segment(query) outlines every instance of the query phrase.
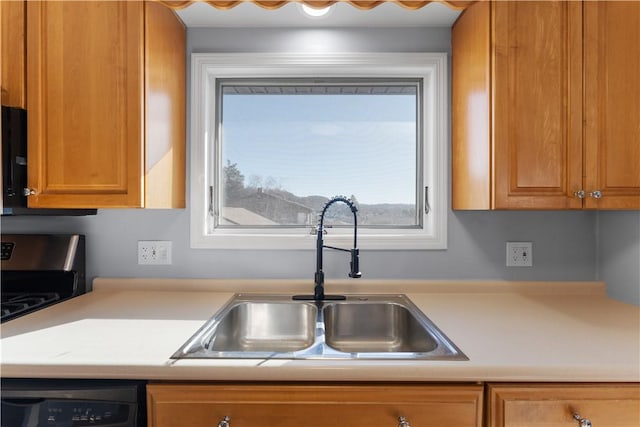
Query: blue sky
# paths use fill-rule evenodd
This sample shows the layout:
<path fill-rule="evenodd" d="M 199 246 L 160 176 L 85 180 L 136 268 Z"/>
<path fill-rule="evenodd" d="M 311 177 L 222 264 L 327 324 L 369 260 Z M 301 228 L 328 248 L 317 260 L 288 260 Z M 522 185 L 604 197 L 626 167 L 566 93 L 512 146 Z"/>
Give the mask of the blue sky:
<path fill-rule="evenodd" d="M 236 163 L 248 184 L 257 177 L 261 177 L 263 185 L 269 177 L 283 189 L 300 196 L 321 195 L 329 197 L 338 194 L 355 195 L 360 203 L 415 203 L 415 159 L 416 145 L 415 132 L 416 104 L 415 95 L 225 95 L 223 110 L 223 162 Z"/>

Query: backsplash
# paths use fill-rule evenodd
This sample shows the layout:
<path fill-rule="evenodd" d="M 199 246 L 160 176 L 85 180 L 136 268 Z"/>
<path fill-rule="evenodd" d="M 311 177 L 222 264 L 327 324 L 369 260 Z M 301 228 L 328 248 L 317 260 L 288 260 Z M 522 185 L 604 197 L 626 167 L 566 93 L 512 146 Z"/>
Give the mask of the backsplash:
<path fill-rule="evenodd" d="M 596 212 L 576 211 L 549 211 L 517 212 L 512 211 L 470 212 L 449 212 L 448 250 L 412 251 L 361 251 L 360 268 L 365 278 L 437 279 L 568 280 L 596 280 Z M 312 241 L 308 250 L 297 251 L 221 250 L 191 249 L 189 239 L 189 210 L 125 210 L 100 210 L 94 217 L 59 217 L 47 218 L 25 217 L 2 218 L 2 232 L 79 232 L 87 235 L 87 274 L 89 279 L 98 276 L 137 277 L 233 278 L 309 278 L 311 284 L 315 267 L 315 247 Z M 172 265 L 137 265 L 137 240 L 167 240 L 172 242 Z M 534 267 L 505 268 L 505 244 L 506 240 L 534 242 Z M 326 251 L 324 269 L 327 279 L 347 277 L 348 261 L 343 254 Z"/>

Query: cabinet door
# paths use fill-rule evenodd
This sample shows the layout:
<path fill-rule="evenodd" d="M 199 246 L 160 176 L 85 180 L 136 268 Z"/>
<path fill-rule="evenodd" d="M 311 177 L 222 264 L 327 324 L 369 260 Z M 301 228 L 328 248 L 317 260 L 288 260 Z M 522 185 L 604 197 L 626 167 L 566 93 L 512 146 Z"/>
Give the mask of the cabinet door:
<path fill-rule="evenodd" d="M 452 28 L 452 189 L 452 209 L 492 209 L 493 205 L 491 148 L 492 144 L 491 122 L 491 90 L 490 83 L 492 56 L 490 47 L 491 43 L 490 21 L 492 6 L 491 2 L 476 2 L 463 11 Z"/>
<path fill-rule="evenodd" d="M 429 386 L 421 385 L 290 385 L 286 384 L 274 385 L 263 384 L 245 385 L 199 385 L 153 384 L 148 386 L 149 423 L 150 427 L 208 427 L 216 425 L 226 417 L 230 417 L 229 427 L 267 427 L 292 426 L 323 427 L 334 425 L 357 427 L 385 426 L 397 427 L 401 416 L 412 425 L 424 427 L 432 426 L 447 427 L 482 426 L 482 385 Z"/>
<path fill-rule="evenodd" d="M 30 207 L 63 207 L 67 208 L 98 207 L 139 207 L 143 205 L 143 150 L 144 124 L 143 119 L 144 3 L 124 1 L 28 1 L 27 6 L 27 86 L 28 130 L 28 181 L 35 194 L 28 198 Z"/>
<path fill-rule="evenodd" d="M 0 17 L 1 21 L 0 38 L 1 66 L 1 104 L 14 107 L 26 108 L 25 81 L 25 1 L 2 1 L 0 4 Z"/>
<path fill-rule="evenodd" d="M 582 188 L 582 8 L 581 2 L 554 1 L 498 2 L 492 3 L 493 11 L 492 30 L 494 59 L 491 79 L 493 91 L 493 119 L 494 209 L 548 209 L 581 208 L 582 202 L 572 194 Z"/>
<path fill-rule="evenodd" d="M 602 426 L 613 427 L 634 427 L 640 425 L 640 384 L 585 385 L 577 384 L 551 384 L 547 385 L 505 384 L 489 385 L 488 427 L 576 427 L 580 424 L 574 419 L 574 414 L 589 420 L 594 427 Z"/>
<path fill-rule="evenodd" d="M 145 208 L 185 208 L 185 143 L 186 137 L 185 133 L 186 51 L 186 33 L 183 24 L 173 11 L 157 2 L 146 1 L 145 6 L 145 179 Z"/>
<path fill-rule="evenodd" d="M 613 209 L 640 209 L 640 2 L 636 1 L 584 2 L 585 36 L 585 107 L 586 121 L 585 144 L 585 189 L 587 193 L 601 191 L 601 198 L 587 197 L 584 204 L 588 208 Z"/>

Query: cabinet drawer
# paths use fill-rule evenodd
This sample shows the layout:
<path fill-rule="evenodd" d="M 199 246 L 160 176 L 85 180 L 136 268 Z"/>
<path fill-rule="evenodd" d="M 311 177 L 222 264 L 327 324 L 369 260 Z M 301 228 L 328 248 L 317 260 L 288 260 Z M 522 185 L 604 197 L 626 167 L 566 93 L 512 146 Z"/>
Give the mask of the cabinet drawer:
<path fill-rule="evenodd" d="M 580 424 L 573 418 L 574 413 L 589 420 L 594 427 L 604 426 L 611 427 L 640 427 L 640 384 L 551 384 L 547 385 L 505 384 L 491 384 L 489 388 L 489 427 L 537 427 L 541 426 L 552 427 L 576 427 Z"/>
<path fill-rule="evenodd" d="M 341 425 L 353 427 L 398 426 L 400 417 L 404 417 L 412 426 L 431 426 L 480 427 L 482 419 L 482 385 L 396 385 L 374 384 L 361 385 L 283 384 L 227 385 L 153 384 L 148 386 L 149 425 L 153 427 L 205 427 L 216 426 L 226 416 L 230 417 L 229 427 L 288 426 L 325 427 L 331 425 Z"/>

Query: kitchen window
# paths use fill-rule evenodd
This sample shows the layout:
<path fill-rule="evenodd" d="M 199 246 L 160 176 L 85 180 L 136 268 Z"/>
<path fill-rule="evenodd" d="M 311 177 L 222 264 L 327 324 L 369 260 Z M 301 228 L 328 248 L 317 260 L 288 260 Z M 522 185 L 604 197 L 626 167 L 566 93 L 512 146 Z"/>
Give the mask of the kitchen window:
<path fill-rule="evenodd" d="M 359 247 L 363 249 L 441 249 L 446 247 L 446 169 L 445 165 L 446 129 L 446 56 L 442 54 L 194 54 L 192 59 L 191 196 L 191 247 L 237 249 L 314 249 L 317 214 L 329 198 L 338 194 L 350 197 L 358 206 Z M 348 244 L 352 234 L 352 216 L 348 208 L 336 204 L 325 216 L 326 242 L 337 245 Z"/>

